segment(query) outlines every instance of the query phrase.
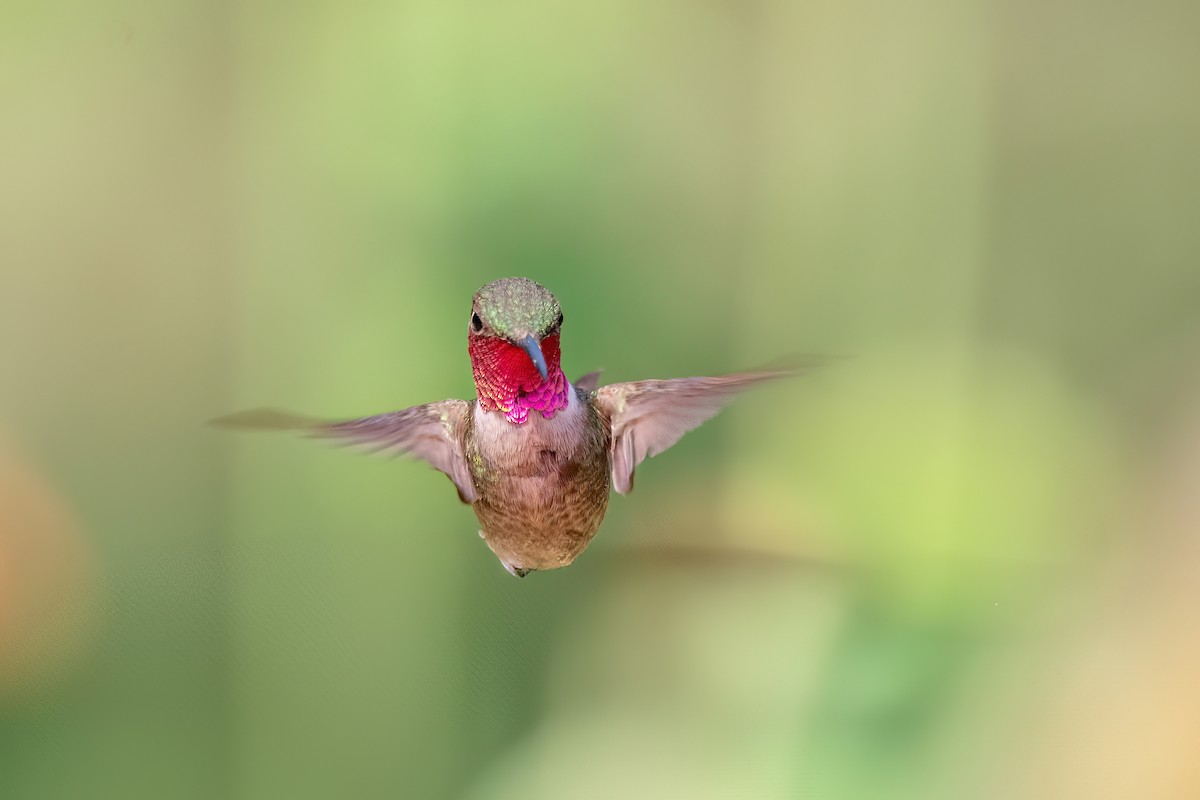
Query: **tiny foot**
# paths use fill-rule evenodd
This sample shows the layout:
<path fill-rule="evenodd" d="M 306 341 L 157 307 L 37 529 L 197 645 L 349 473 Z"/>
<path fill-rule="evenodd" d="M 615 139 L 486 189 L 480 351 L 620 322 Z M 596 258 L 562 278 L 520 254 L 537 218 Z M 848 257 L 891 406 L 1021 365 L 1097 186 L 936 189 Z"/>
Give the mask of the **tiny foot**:
<path fill-rule="evenodd" d="M 507 562 L 502 562 L 505 568 L 508 572 L 516 577 L 521 578 L 525 577 L 527 574 L 534 570 L 527 569 L 506 563 Z"/>

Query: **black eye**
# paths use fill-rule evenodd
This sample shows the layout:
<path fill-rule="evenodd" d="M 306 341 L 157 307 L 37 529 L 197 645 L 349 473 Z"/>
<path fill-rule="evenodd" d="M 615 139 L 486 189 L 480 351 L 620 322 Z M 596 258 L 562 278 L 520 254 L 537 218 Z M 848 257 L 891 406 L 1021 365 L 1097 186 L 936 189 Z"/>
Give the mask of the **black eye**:
<path fill-rule="evenodd" d="M 564 317 L 562 312 L 560 310 L 559 316 L 558 314 L 556 325 L 555 323 L 555 328 L 561 328 L 563 321 Z"/>
<path fill-rule="evenodd" d="M 471 325 L 473 330 L 478 333 L 482 330 L 483 324 L 481 319 L 477 313 L 473 313 L 471 319 Z"/>

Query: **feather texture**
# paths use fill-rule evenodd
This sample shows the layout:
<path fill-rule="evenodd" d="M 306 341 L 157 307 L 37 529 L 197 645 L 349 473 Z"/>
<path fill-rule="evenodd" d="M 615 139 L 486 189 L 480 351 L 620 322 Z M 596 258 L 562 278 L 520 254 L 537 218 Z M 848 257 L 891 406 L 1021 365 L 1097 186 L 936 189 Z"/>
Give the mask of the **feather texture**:
<path fill-rule="evenodd" d="M 269 409 L 258 409 L 218 419 L 213 423 L 226 427 L 272 430 L 293 430 L 369 452 L 411 456 L 424 460 L 450 478 L 456 486 L 460 499 L 465 503 L 475 503 L 477 493 L 463 452 L 462 437 L 471 404 L 463 400 L 451 399 L 367 417 L 342 421 L 326 421 Z"/>
<path fill-rule="evenodd" d="M 659 454 L 671 447 L 686 433 L 716 415 L 741 391 L 766 381 L 798 374 L 798 368 L 781 367 L 751 371 L 723 376 L 640 381 L 607 385 L 598 389 L 594 398 L 598 407 L 610 421 L 612 435 L 611 454 L 612 487 L 624 495 L 632 490 L 635 469 L 645 459 Z"/>

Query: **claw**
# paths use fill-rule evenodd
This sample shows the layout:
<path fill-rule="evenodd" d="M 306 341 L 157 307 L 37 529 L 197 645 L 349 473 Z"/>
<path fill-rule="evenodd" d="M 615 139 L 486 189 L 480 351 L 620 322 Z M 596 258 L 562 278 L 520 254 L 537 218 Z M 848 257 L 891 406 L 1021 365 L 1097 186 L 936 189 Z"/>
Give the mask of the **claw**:
<path fill-rule="evenodd" d="M 534 570 L 522 568 L 505 562 L 502 562 L 506 570 L 511 574 L 518 578 L 523 578 L 530 572 Z"/>

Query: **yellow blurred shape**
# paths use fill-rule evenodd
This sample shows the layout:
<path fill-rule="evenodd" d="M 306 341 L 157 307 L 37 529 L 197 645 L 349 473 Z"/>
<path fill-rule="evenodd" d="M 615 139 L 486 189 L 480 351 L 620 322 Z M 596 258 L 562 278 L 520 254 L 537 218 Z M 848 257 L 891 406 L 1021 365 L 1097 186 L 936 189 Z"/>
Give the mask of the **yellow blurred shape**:
<path fill-rule="evenodd" d="M 1031 582 L 1075 562 L 1097 534 L 1108 510 L 1119 503 L 1112 428 L 1101 412 L 1034 353 L 981 346 L 967 354 L 931 342 L 885 349 L 826 372 L 808 386 L 796 413 L 781 429 L 777 445 L 737 464 L 730 501 L 738 509 L 756 509 L 755 526 L 767 528 L 772 517 L 812 529 L 884 591 L 891 612 L 924 619 L 970 615 L 1028 592 Z"/>

